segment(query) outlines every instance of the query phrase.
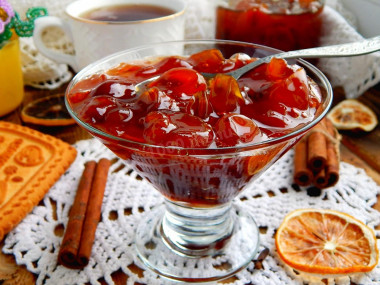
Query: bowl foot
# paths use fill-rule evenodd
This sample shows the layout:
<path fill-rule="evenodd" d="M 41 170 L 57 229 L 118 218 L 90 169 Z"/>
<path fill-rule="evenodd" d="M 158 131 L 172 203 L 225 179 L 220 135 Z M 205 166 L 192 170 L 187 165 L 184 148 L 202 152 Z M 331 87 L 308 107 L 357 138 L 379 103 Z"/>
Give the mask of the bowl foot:
<path fill-rule="evenodd" d="M 164 204 L 152 210 L 140 223 L 137 229 L 135 243 L 138 255 L 142 262 L 150 269 L 161 276 L 169 279 L 187 283 L 212 282 L 224 279 L 230 277 L 247 266 L 257 253 L 259 245 L 259 231 L 257 225 L 252 217 L 235 206 L 231 207 L 229 215 L 233 225 L 232 230 L 229 235 L 207 245 L 203 244 L 199 245 L 193 244 L 188 248 L 181 246 L 180 247 L 168 237 L 163 230 L 163 226 L 167 209 Z"/>

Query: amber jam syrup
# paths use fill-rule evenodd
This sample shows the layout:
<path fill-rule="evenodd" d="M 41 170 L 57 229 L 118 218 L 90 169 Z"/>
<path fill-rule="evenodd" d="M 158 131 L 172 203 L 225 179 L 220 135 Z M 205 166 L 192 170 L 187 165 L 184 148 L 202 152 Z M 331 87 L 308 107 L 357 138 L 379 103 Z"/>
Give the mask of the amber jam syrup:
<path fill-rule="evenodd" d="M 321 101 L 321 95 L 317 85 L 307 76 L 305 70 L 299 66 L 291 66 L 281 59 L 275 59 L 270 62 L 245 75 L 237 81 L 223 72 L 240 67 L 254 60 L 246 55 L 240 55 L 225 59 L 219 50 L 211 49 L 184 57 L 174 56 L 134 63 L 123 63 L 103 73 L 94 75 L 77 83 L 71 90 L 68 99 L 71 107 L 82 121 L 107 134 L 127 140 L 122 143 L 109 137 L 102 136 L 103 143 L 121 158 L 129 161 L 138 172 L 170 200 L 195 207 L 209 207 L 229 202 L 273 161 L 282 155 L 296 142 L 296 138 L 279 143 L 272 143 L 267 146 L 251 147 L 242 150 L 242 146 L 264 141 L 282 136 L 292 131 L 299 125 L 307 124 L 313 119 Z M 138 94 L 134 90 L 135 84 L 157 75 L 161 75 Z M 199 72 L 215 72 L 220 73 L 208 82 Z"/>
<path fill-rule="evenodd" d="M 243 0 L 233 8 L 222 6 L 217 7 L 216 18 L 216 38 L 247 42 L 269 46 L 280 50 L 287 51 L 315 47 L 319 46 L 322 30 L 322 18 L 323 4 L 311 8 L 300 11 L 271 11 L 271 8 L 265 7 L 264 4 L 251 4 L 259 1 L 249 1 Z M 320 1 L 303 1 L 311 5 L 315 2 L 317 3 Z M 293 2 L 291 1 L 281 1 L 284 2 Z"/>

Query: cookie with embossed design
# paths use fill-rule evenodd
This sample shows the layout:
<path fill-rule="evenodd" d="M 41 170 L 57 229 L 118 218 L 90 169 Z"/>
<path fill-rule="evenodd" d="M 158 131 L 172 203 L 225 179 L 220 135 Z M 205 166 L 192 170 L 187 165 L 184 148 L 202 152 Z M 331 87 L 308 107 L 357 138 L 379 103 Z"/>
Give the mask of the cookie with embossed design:
<path fill-rule="evenodd" d="M 0 121 L 0 240 L 22 220 L 41 200 L 50 188 L 68 168 L 74 160 L 77 153 L 75 148 L 68 144 L 56 138 L 22 126 L 7 122 Z"/>

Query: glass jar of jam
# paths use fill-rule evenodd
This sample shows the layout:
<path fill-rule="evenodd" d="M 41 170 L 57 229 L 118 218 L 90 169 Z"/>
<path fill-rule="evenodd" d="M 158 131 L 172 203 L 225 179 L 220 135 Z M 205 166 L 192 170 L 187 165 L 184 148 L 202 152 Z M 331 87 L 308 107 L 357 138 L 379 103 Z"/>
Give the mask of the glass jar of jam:
<path fill-rule="evenodd" d="M 217 6 L 216 15 L 216 38 L 248 42 L 265 45 L 285 51 L 315 47 L 319 45 L 322 29 L 322 12 L 325 0 L 220 0 Z"/>

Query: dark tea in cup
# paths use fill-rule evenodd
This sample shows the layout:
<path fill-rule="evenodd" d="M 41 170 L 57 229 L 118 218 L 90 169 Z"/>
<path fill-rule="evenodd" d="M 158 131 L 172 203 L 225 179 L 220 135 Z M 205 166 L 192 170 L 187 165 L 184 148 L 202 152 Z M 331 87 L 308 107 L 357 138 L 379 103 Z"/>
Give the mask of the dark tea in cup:
<path fill-rule="evenodd" d="M 81 14 L 80 17 L 87 19 L 96 21 L 115 22 L 137 21 L 154 19 L 163 17 L 171 15 L 176 12 L 172 9 L 162 6 L 147 4 L 125 4 L 121 5 L 104 6 L 87 11 Z"/>
<path fill-rule="evenodd" d="M 69 4 L 65 10 L 67 19 L 63 19 L 53 16 L 40 17 L 35 23 L 33 38 L 37 49 L 45 56 L 57 62 L 69 64 L 77 72 L 86 66 L 104 57 L 116 52 L 142 45 L 167 41 L 176 41 L 184 39 L 186 0 L 98 0 L 94 1 L 84 0 L 78 0 Z M 61 28 L 72 40 L 76 54 L 63 53 L 47 47 L 43 39 L 45 30 L 52 27 Z"/>

